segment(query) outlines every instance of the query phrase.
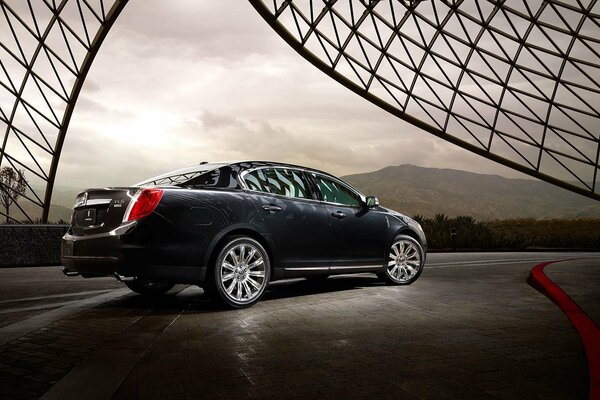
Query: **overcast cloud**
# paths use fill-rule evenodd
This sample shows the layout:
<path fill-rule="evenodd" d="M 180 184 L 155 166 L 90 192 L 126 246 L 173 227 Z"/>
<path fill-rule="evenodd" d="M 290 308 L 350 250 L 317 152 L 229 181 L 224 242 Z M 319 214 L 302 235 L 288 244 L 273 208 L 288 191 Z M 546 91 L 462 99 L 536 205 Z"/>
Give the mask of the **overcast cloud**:
<path fill-rule="evenodd" d="M 62 154 L 57 180 L 59 186 L 82 187 L 129 184 L 160 173 L 205 161 L 237 159 L 267 159 L 302 164 L 323 169 L 339 175 L 376 170 L 389 165 L 412 164 L 431 167 L 454 168 L 511 176 L 522 175 L 449 144 L 398 119 L 351 92 L 318 70 L 293 51 L 262 19 L 248 2 L 180 1 L 167 3 L 155 0 L 130 2 L 108 36 L 90 71 L 73 116 Z"/>

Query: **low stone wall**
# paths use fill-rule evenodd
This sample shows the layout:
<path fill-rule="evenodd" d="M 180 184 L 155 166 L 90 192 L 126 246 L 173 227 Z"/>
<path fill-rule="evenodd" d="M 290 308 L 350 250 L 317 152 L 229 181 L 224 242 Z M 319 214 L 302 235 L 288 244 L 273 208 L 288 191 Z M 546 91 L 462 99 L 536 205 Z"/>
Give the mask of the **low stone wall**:
<path fill-rule="evenodd" d="M 0 267 L 15 266 L 52 265 L 60 265 L 60 250 L 61 238 L 67 231 L 69 225 L 48 225 L 36 224 L 32 225 L 9 224 L 5 225 L 0 225 Z"/>

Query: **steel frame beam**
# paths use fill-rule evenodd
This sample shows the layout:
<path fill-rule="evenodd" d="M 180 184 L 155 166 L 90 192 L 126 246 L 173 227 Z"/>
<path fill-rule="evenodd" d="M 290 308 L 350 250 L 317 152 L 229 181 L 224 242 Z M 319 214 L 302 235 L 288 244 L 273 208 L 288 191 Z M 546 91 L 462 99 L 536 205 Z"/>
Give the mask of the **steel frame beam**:
<path fill-rule="evenodd" d="M 299 54 L 327 75 L 379 107 L 427 132 L 467 150 L 529 175 L 599 201 L 600 106 L 600 4 L 595 0 L 573 4 L 552 0 L 542 0 L 533 6 L 524 1 L 520 9 L 501 1 L 425 1 L 367 0 L 355 1 L 249 0 L 266 22 Z M 558 114 L 571 126 L 567 128 L 556 123 Z M 494 109 L 493 118 L 485 117 L 484 108 Z M 566 76 L 566 67 L 576 71 L 579 76 Z M 569 43 L 563 50 L 559 41 L 566 37 Z M 447 69 L 459 71 L 454 78 Z M 539 138 L 530 130 L 541 130 Z M 584 118 L 592 121 L 585 124 L 578 120 Z M 413 76 L 406 79 L 400 70 Z M 560 98 L 559 90 L 570 99 Z M 477 85 L 475 95 L 469 86 Z M 374 84 L 383 89 L 375 93 Z M 507 68 L 507 73 L 498 72 L 500 68 Z M 521 89 L 526 84 L 532 91 Z M 478 62 L 471 62 L 476 54 Z M 554 21 L 547 20 L 550 13 Z"/>
<path fill-rule="evenodd" d="M 37 218 L 17 201 L 13 203 L 28 221 L 38 219 L 44 222 L 48 221 L 51 199 L 60 156 L 73 111 L 92 63 L 109 31 L 126 4 L 128 0 L 40 0 L 9 4 L 6 0 L 0 0 L 0 20 L 3 16 L 8 28 L 0 40 L 0 89 L 5 96 L 14 98 L 10 111 L 5 113 L 6 103 L 0 104 L 0 121 L 5 127 L 0 149 L 0 166 L 6 165 L 25 171 L 42 186 L 29 184 L 23 199 L 42 211 Z M 25 120 L 15 120 L 19 113 L 26 115 Z M 32 87 L 37 96 L 31 96 Z M 15 222 L 19 222 L 16 218 L 10 217 Z M 1 209 L 0 215 L 6 216 Z"/>

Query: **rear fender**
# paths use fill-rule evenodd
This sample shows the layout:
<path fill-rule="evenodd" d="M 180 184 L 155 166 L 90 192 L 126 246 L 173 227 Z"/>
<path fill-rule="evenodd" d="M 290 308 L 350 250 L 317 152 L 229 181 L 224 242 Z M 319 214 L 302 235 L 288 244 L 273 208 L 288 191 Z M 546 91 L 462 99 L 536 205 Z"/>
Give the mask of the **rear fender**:
<path fill-rule="evenodd" d="M 255 226 L 241 223 L 231 225 L 224 229 L 215 236 L 209 245 L 205 254 L 202 265 L 204 267 L 211 267 L 211 263 L 213 256 L 217 250 L 223 238 L 229 235 L 235 235 L 238 231 L 241 235 L 245 232 L 251 232 L 253 236 L 259 236 L 267 245 L 267 251 L 271 258 L 271 265 L 274 265 L 275 261 L 270 251 L 273 247 L 272 239 L 268 233 L 262 233 L 257 230 Z"/>

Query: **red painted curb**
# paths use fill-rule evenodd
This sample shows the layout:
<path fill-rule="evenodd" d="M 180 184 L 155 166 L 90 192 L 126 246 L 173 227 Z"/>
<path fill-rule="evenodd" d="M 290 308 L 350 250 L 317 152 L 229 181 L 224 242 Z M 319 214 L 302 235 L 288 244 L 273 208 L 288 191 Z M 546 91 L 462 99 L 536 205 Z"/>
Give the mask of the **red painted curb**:
<path fill-rule="evenodd" d="M 558 260 L 541 263 L 533 267 L 527 280 L 528 284 L 530 285 L 553 301 L 566 315 L 578 333 L 583 343 L 586 354 L 590 379 L 589 394 L 589 400 L 600 400 L 600 330 L 596 325 L 582 309 L 557 285 L 545 275 L 543 271 L 546 266 L 550 264 L 566 261 L 568 260 Z"/>

